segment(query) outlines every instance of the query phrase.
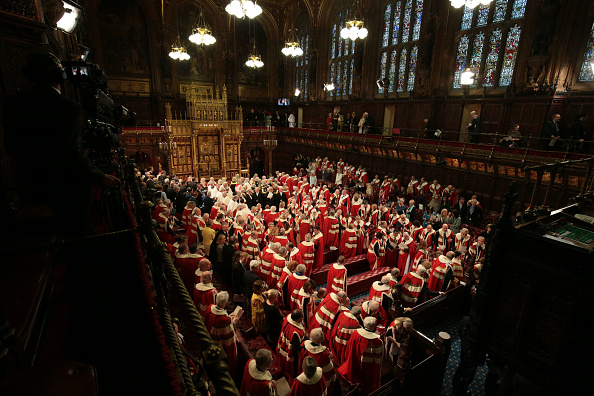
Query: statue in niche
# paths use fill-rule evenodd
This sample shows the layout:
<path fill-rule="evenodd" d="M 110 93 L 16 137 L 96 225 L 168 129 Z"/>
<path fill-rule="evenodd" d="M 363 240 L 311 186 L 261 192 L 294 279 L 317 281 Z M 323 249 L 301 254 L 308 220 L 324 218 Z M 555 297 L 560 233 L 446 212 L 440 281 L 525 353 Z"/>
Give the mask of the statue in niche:
<path fill-rule="evenodd" d="M 548 55 L 553 37 L 556 21 L 560 7 L 560 0 L 545 0 L 539 12 L 537 19 L 538 22 L 532 45 L 531 55 Z"/>

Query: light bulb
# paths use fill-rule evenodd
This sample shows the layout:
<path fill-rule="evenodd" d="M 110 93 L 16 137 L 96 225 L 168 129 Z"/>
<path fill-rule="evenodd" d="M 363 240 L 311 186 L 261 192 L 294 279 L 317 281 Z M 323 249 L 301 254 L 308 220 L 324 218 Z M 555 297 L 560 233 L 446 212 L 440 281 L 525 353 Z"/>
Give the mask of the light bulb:
<path fill-rule="evenodd" d="M 346 39 L 348 39 L 350 33 L 348 28 L 343 28 L 340 33 L 341 38 Z"/>
<path fill-rule="evenodd" d="M 461 7 L 465 4 L 465 0 L 449 0 L 451 1 L 451 5 L 455 8 L 459 8 Z"/>
<path fill-rule="evenodd" d="M 302 56 L 303 54 L 303 50 L 299 47 L 295 49 L 295 50 L 296 55 L 294 56 Z"/>
<path fill-rule="evenodd" d="M 368 30 L 365 28 L 361 28 L 358 34 L 359 38 L 364 39 L 366 38 L 368 34 Z"/>

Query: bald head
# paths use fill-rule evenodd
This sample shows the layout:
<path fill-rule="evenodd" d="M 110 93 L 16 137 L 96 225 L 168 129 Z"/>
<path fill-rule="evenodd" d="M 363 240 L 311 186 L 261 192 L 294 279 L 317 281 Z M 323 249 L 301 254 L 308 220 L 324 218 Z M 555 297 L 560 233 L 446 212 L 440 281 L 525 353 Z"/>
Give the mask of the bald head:
<path fill-rule="evenodd" d="M 369 310 L 370 315 L 373 315 L 378 313 L 380 307 L 378 302 L 373 300 L 369 302 Z"/>

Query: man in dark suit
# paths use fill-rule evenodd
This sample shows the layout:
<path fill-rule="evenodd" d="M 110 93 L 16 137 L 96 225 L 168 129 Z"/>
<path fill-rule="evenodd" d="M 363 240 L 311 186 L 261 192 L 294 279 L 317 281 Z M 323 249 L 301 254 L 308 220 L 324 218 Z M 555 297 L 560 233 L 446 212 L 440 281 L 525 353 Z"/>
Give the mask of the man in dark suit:
<path fill-rule="evenodd" d="M 459 197 L 458 201 L 454 206 L 451 211 L 456 210 L 460 213 L 461 223 L 466 223 L 467 219 L 467 206 L 464 197 Z"/>
<path fill-rule="evenodd" d="M 470 143 L 479 143 L 479 136 L 481 132 L 480 118 L 479 118 L 478 114 L 474 111 L 470 112 L 471 121 L 468 127 L 468 130 L 470 138 Z"/>
<path fill-rule="evenodd" d="M 245 305 L 246 309 L 251 317 L 251 300 L 253 292 L 253 286 L 254 282 L 262 279 L 258 276 L 257 272 L 259 272 L 259 261 L 255 260 L 252 260 L 249 265 L 250 269 L 243 274 L 243 293 L 246 301 L 244 307 Z"/>
<path fill-rule="evenodd" d="M 233 256 L 237 251 L 234 246 L 237 241 L 236 236 L 232 235 L 229 239 L 229 243 L 223 247 L 223 256 L 222 269 L 221 273 L 227 285 L 232 285 L 232 272 Z"/>
<path fill-rule="evenodd" d="M 210 213 L 214 203 L 213 199 L 207 194 L 207 190 L 203 190 L 202 193 L 202 203 L 203 201 L 201 208 L 202 213 Z"/>
<path fill-rule="evenodd" d="M 561 134 L 560 130 L 559 125 L 561 118 L 560 114 L 553 114 L 552 120 L 546 121 L 543 127 L 542 134 L 541 149 L 551 151 L 558 151 L 561 147 Z"/>
<path fill-rule="evenodd" d="M 476 199 L 471 199 L 467 205 L 467 214 L 468 224 L 475 227 L 480 227 L 483 217 L 483 211 L 481 206 Z"/>
<path fill-rule="evenodd" d="M 251 189 L 248 189 L 243 195 L 244 202 L 250 210 L 257 202 L 257 201 Z"/>
<path fill-rule="evenodd" d="M 118 187 L 121 183 L 115 176 L 107 175 L 94 165 L 81 150 L 81 144 L 83 125 L 83 111 L 78 103 L 62 95 L 61 84 L 67 77 L 59 59 L 51 53 L 40 51 L 28 55 L 22 70 L 26 78 L 35 85 L 33 89 L 22 93 L 6 101 L 4 114 L 5 148 L 14 159 L 17 180 L 27 180 L 42 169 L 48 170 L 59 178 L 68 180 L 68 199 L 64 199 L 64 189 L 62 183 L 56 183 L 55 178 L 46 177 L 36 178 L 35 183 L 22 182 L 18 184 L 21 203 L 45 203 L 52 209 L 64 226 L 64 232 L 74 237 L 95 234 L 90 220 L 91 190 L 92 185 L 105 185 L 112 188 Z"/>

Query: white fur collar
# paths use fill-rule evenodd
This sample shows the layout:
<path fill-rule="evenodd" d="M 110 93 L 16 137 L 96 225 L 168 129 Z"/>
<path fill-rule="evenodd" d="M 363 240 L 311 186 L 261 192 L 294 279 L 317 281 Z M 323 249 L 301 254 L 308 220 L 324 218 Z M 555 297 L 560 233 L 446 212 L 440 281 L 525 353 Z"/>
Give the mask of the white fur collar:
<path fill-rule="evenodd" d="M 323 352 L 327 349 L 325 346 L 321 345 L 313 345 L 313 343 L 311 340 L 307 340 L 304 342 L 304 346 L 306 350 L 313 354 L 318 354 Z"/>
<path fill-rule="evenodd" d="M 374 333 L 362 328 L 360 328 L 356 330 L 359 334 L 361 336 L 365 338 L 370 340 L 379 339 L 380 337 L 378 334 Z"/>
<path fill-rule="evenodd" d="M 334 269 L 338 269 L 338 270 L 347 268 L 343 265 L 338 263 L 334 263 L 333 266 Z M 354 233 L 354 230 L 353 231 Z"/>
<path fill-rule="evenodd" d="M 211 306 L 211 312 L 216 315 L 223 316 L 228 316 L 228 314 L 226 310 L 218 307 L 217 305 L 213 304 Z"/>
<path fill-rule="evenodd" d="M 287 315 L 287 321 L 292 325 L 297 328 L 301 330 L 304 330 L 304 325 L 302 323 L 298 323 L 293 320 L 290 314 L 288 317 Z"/>
<path fill-rule="evenodd" d="M 214 287 L 212 283 L 207 284 L 199 283 L 197 284 L 196 285 L 196 289 L 200 291 L 208 291 L 214 289 Z"/>
<path fill-rule="evenodd" d="M 317 366 L 316 373 L 311 377 L 313 378 L 309 378 L 304 374 L 306 373 L 302 373 L 295 379 L 302 383 L 306 385 L 312 385 L 317 384 L 320 380 L 322 378 L 323 374 L 322 368 L 318 367 Z"/>
<path fill-rule="evenodd" d="M 269 370 L 263 371 L 258 370 L 255 359 L 251 359 L 248 366 L 249 373 L 251 377 L 257 380 L 264 381 L 272 381 L 272 376 Z"/>
<path fill-rule="evenodd" d="M 390 289 L 388 285 L 385 285 L 379 281 L 375 281 L 372 286 L 374 290 L 378 292 L 382 292 L 389 291 Z"/>

